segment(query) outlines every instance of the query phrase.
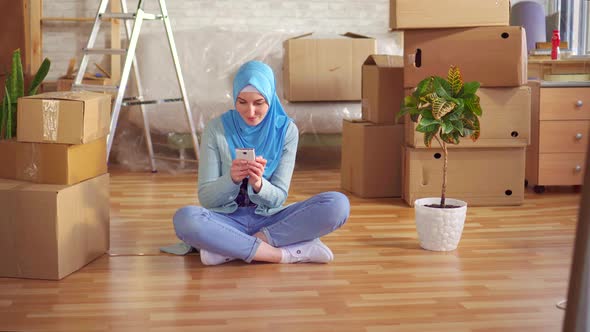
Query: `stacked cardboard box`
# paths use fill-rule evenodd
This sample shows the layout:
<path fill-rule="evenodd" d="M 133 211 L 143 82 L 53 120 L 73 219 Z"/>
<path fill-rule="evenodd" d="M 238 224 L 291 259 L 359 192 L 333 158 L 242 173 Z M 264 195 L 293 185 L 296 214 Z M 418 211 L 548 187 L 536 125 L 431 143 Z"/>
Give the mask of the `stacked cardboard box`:
<path fill-rule="evenodd" d="M 342 133 L 341 182 L 342 188 L 353 193 L 358 196 L 367 198 L 380 197 L 401 197 L 401 162 L 404 125 L 396 122 L 396 116 L 399 111 L 404 96 L 403 79 L 403 60 L 401 56 L 378 55 L 370 55 L 365 61 L 362 67 L 362 120 L 358 121 L 344 120 Z"/>
<path fill-rule="evenodd" d="M 310 101 L 354 101 L 363 100 L 363 113 L 371 117 L 369 122 L 344 121 L 342 136 L 342 187 L 362 197 L 392 197 L 401 195 L 400 168 L 400 152 L 399 146 L 403 138 L 403 125 L 396 125 L 394 108 L 399 110 L 399 103 L 403 95 L 401 76 L 402 61 L 400 56 L 395 62 L 397 70 L 391 72 L 392 59 L 371 56 L 376 51 L 376 41 L 372 38 L 352 33 L 348 33 L 337 37 L 325 37 L 308 34 L 292 38 L 284 42 L 283 80 L 284 96 L 289 102 Z M 397 78 L 398 95 L 392 97 L 389 84 L 393 82 Z M 368 95 L 372 105 L 366 109 Z M 376 62 L 364 65 L 365 60 L 372 61 L 373 58 Z M 396 140 L 399 144 L 389 144 Z"/>
<path fill-rule="evenodd" d="M 447 196 L 464 200 L 471 205 L 518 205 L 524 201 L 524 173 L 525 149 L 530 141 L 530 90 L 527 86 L 526 43 L 524 30 L 520 27 L 509 26 L 509 0 L 454 0 L 443 2 L 420 0 L 391 0 L 390 28 L 404 30 L 404 58 L 403 81 L 406 95 L 410 94 L 421 80 L 433 75 L 446 77 L 450 65 L 459 66 L 465 81 L 477 81 L 482 84 L 478 93 L 483 111 L 481 119 L 481 137 L 476 143 L 464 138 L 459 145 L 449 147 Z M 405 119 L 405 143 L 402 165 L 403 178 L 402 197 L 408 204 L 413 205 L 415 200 L 424 197 L 439 197 L 442 179 L 442 149 L 426 149 L 422 134 L 414 131 L 415 123 Z"/>
<path fill-rule="evenodd" d="M 352 33 L 346 33 L 340 36 L 317 36 L 310 33 L 289 39 L 284 42 L 283 79 L 284 98 L 290 102 L 309 101 L 351 101 L 360 100 L 361 96 L 360 78 L 361 74 L 361 65 L 368 55 L 375 53 L 376 45 L 376 39 Z"/>
<path fill-rule="evenodd" d="M 89 92 L 52 92 L 19 99 L 17 113 L 17 140 L 0 140 L 0 155 L 2 159 L 0 166 L 0 226 L 0 277 L 36 278 L 60 280 L 106 252 L 109 247 L 109 179 L 106 162 L 106 136 L 109 130 L 110 116 L 110 99 L 108 95 Z"/>

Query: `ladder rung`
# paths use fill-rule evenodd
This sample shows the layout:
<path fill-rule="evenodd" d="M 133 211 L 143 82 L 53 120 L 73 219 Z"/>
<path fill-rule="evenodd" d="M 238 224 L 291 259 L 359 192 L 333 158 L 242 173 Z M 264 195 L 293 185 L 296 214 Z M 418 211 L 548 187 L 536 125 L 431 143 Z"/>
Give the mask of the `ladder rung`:
<path fill-rule="evenodd" d="M 103 13 L 98 15 L 101 18 L 111 19 L 109 18 L 118 19 L 134 19 L 136 15 L 134 14 L 136 13 Z"/>
<path fill-rule="evenodd" d="M 127 49 L 120 49 L 100 48 L 83 48 L 83 52 L 86 54 L 123 54 L 127 53 Z"/>
<path fill-rule="evenodd" d="M 143 19 L 146 20 L 159 20 L 163 19 L 163 15 L 159 14 L 154 14 L 144 13 L 143 15 Z"/>
<path fill-rule="evenodd" d="M 166 98 L 164 99 L 148 100 L 126 101 L 121 104 L 124 106 L 142 105 L 151 104 L 161 104 L 165 103 L 182 102 L 184 98 Z"/>
<path fill-rule="evenodd" d="M 117 19 L 121 19 L 128 20 L 135 19 L 136 15 L 136 13 L 103 13 L 98 15 L 101 18 L 110 19 L 108 18 Z M 146 20 L 161 20 L 164 16 L 160 14 L 154 14 L 144 13 L 143 15 L 143 19 Z"/>
<path fill-rule="evenodd" d="M 138 101 L 143 99 L 143 97 L 139 96 L 132 96 L 130 97 L 125 97 L 123 98 L 123 102 L 130 101 Z"/>
<path fill-rule="evenodd" d="M 103 92 L 117 92 L 119 87 L 118 86 L 110 85 L 104 85 L 84 84 L 73 84 L 71 89 L 78 90 L 98 91 Z"/>

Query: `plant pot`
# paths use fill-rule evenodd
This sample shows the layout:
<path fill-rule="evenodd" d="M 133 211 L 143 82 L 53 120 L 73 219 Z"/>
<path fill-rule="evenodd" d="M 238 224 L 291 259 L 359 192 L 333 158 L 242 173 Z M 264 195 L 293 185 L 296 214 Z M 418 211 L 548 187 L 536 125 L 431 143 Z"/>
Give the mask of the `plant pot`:
<path fill-rule="evenodd" d="M 420 245 L 424 249 L 436 251 L 451 251 L 456 249 L 460 240 L 462 233 L 466 216 L 467 203 L 460 200 L 446 198 L 445 203 L 447 204 L 459 206 L 458 208 L 436 208 L 424 206 L 431 204 L 440 204 L 440 198 L 423 198 L 415 200 L 415 219 Z"/>

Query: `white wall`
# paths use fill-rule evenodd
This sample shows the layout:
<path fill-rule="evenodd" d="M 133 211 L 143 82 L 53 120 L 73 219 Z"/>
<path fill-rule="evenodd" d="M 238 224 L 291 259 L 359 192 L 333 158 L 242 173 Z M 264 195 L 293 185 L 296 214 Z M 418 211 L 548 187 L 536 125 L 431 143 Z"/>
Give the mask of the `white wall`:
<path fill-rule="evenodd" d="M 167 4 L 174 31 L 216 27 L 230 30 L 263 32 L 270 31 L 292 32 L 341 33 L 352 31 L 367 34 L 388 32 L 389 0 L 333 0 L 329 1 L 317 0 L 169 0 Z M 77 23 L 49 22 L 43 26 L 43 55 L 48 57 L 54 62 L 48 78 L 53 79 L 65 73 L 69 59 L 79 54 L 79 50 L 84 46 L 90 33 L 91 23 Z M 98 7 L 99 0 L 44 0 L 43 17 L 93 17 Z M 148 22 L 143 24 L 146 30 L 163 30 L 159 22 Z M 158 9 L 156 0 L 145 0 L 147 13 Z M 136 8 L 137 0 L 129 1 L 129 9 Z M 108 24 L 104 24 L 104 36 L 109 37 Z M 108 39 L 101 38 L 96 45 L 105 45 Z M 199 45 L 195 45 L 195 52 L 199 52 Z"/>

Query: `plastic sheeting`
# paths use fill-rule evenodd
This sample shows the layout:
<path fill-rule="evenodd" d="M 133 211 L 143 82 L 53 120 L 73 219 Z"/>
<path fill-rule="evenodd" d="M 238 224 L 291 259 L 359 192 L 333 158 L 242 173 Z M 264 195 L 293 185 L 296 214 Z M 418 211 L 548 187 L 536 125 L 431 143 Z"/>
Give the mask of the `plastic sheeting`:
<path fill-rule="evenodd" d="M 233 107 L 232 94 L 232 79 L 238 68 L 245 62 L 251 60 L 259 60 L 268 64 L 274 70 L 277 86 L 277 92 L 288 115 L 293 118 L 299 129 L 301 135 L 310 134 L 337 134 L 342 131 L 342 119 L 357 119 L 361 117 L 361 102 L 305 102 L 289 103 L 283 99 L 282 75 L 283 41 L 302 33 L 267 32 L 237 32 L 214 28 L 206 28 L 193 31 L 175 31 L 174 36 L 194 122 L 198 133 L 202 131 L 208 121 Z M 180 96 L 174 69 L 168 47 L 166 35 L 162 32 L 142 35 L 138 44 L 137 57 L 144 99 L 176 98 Z M 149 117 L 152 136 L 168 137 L 177 133 L 185 133 L 189 132 L 182 102 L 143 106 Z M 137 137 L 144 132 L 128 126 L 118 129 L 114 148 L 119 162 L 133 169 L 146 169 L 148 159 L 143 137 Z M 371 37 L 377 38 L 377 54 L 402 55 L 401 34 L 393 32 Z M 139 107 L 133 107 L 127 115 L 130 123 L 139 128 L 144 127 Z M 158 167 L 168 168 L 167 163 Z"/>

